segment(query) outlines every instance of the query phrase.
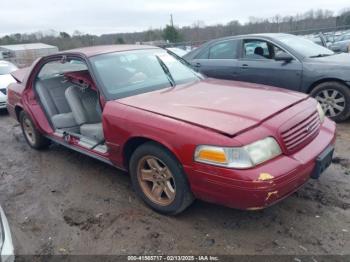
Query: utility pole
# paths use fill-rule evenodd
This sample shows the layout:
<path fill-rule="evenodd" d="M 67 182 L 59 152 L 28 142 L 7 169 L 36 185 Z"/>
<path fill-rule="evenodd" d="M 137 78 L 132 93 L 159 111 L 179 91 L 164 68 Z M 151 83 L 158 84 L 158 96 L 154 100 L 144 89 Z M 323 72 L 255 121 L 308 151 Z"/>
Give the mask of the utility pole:
<path fill-rule="evenodd" d="M 173 15 L 171 13 L 170 16 L 170 22 L 172 27 L 174 27 L 173 19 Z"/>

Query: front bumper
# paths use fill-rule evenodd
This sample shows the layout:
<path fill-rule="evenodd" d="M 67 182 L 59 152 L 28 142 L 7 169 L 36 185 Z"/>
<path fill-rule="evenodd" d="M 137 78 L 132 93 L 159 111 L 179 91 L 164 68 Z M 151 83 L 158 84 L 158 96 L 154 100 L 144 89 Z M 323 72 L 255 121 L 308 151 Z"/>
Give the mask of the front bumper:
<path fill-rule="evenodd" d="M 206 165 L 199 163 L 194 163 L 193 167 L 186 166 L 185 170 L 188 175 L 190 182 L 192 191 L 197 198 L 210 202 L 219 204 L 234 208 L 254 210 L 261 209 L 271 205 L 290 195 L 299 189 L 302 185 L 306 183 L 314 171 L 316 159 L 325 149 L 335 143 L 335 123 L 327 118 L 326 118 L 317 137 L 313 141 L 297 152 L 291 155 L 283 155 L 251 169 L 241 170 L 237 170 Z M 273 178 L 268 180 L 264 179 L 264 174 L 270 174 Z"/>
<path fill-rule="evenodd" d="M 13 262 L 15 258 L 14 254 L 14 250 L 13 246 L 12 239 L 8 222 L 3 211 L 1 207 L 0 208 L 0 216 L 1 222 L 0 226 L 2 226 L 2 229 L 4 241 L 1 249 L 0 250 L 0 261 L 3 262 Z"/>

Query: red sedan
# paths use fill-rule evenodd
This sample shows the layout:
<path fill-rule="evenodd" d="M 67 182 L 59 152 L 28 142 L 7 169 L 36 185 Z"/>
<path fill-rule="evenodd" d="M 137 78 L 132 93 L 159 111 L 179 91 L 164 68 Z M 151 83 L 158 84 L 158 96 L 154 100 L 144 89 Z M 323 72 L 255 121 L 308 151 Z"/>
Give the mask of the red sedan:
<path fill-rule="evenodd" d="M 161 213 L 176 214 L 184 210 L 196 198 L 234 208 L 254 210 L 264 208 L 292 194 L 311 177 L 317 178 L 331 163 L 335 138 L 335 124 L 325 116 L 317 101 L 303 94 L 255 84 L 211 79 L 206 79 L 188 67 L 187 63 L 170 52 L 156 47 L 123 45 L 92 47 L 72 50 L 41 58 L 28 69 L 22 69 L 13 73 L 17 82 L 10 86 L 8 92 L 8 112 L 21 123 L 25 139 L 32 148 L 39 149 L 47 147 L 52 141 L 112 165 L 130 173 L 133 186 L 138 195 L 152 208 Z"/>

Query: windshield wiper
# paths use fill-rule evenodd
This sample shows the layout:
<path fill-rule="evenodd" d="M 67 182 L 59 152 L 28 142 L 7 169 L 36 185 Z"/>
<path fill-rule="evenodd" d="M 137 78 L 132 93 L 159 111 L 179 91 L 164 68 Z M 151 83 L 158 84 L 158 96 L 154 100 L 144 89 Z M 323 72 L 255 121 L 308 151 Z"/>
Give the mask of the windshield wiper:
<path fill-rule="evenodd" d="M 317 54 L 319 55 L 315 55 L 308 57 L 310 58 L 314 58 L 325 57 L 333 55 L 331 54 Z"/>
<path fill-rule="evenodd" d="M 173 77 L 170 72 L 169 68 L 166 65 L 161 59 L 162 58 L 158 58 L 160 57 L 156 55 L 156 57 L 163 70 L 167 77 L 172 87 L 175 87 L 176 85 L 175 81 Z"/>

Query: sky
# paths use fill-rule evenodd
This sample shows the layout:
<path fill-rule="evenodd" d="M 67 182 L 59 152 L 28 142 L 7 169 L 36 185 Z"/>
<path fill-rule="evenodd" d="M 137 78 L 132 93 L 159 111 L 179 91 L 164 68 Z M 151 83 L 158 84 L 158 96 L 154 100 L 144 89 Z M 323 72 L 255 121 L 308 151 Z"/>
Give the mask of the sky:
<path fill-rule="evenodd" d="M 98 34 L 142 31 L 152 28 L 163 28 L 170 20 L 170 14 L 173 14 L 175 26 L 189 26 L 198 21 L 203 21 L 205 25 L 224 24 L 233 20 L 238 20 L 243 23 L 248 21 L 248 17 L 270 18 L 277 14 L 284 16 L 303 13 L 311 9 L 328 9 L 337 14 L 340 10 L 350 7 L 350 0 L 293 0 L 289 1 L 277 0 L 243 0 L 237 1 L 229 0 L 114 0 L 0 0 L 0 35 L 16 33 L 29 33 L 39 31 L 47 31 L 51 29 L 71 33 L 77 30 L 85 33 Z"/>

